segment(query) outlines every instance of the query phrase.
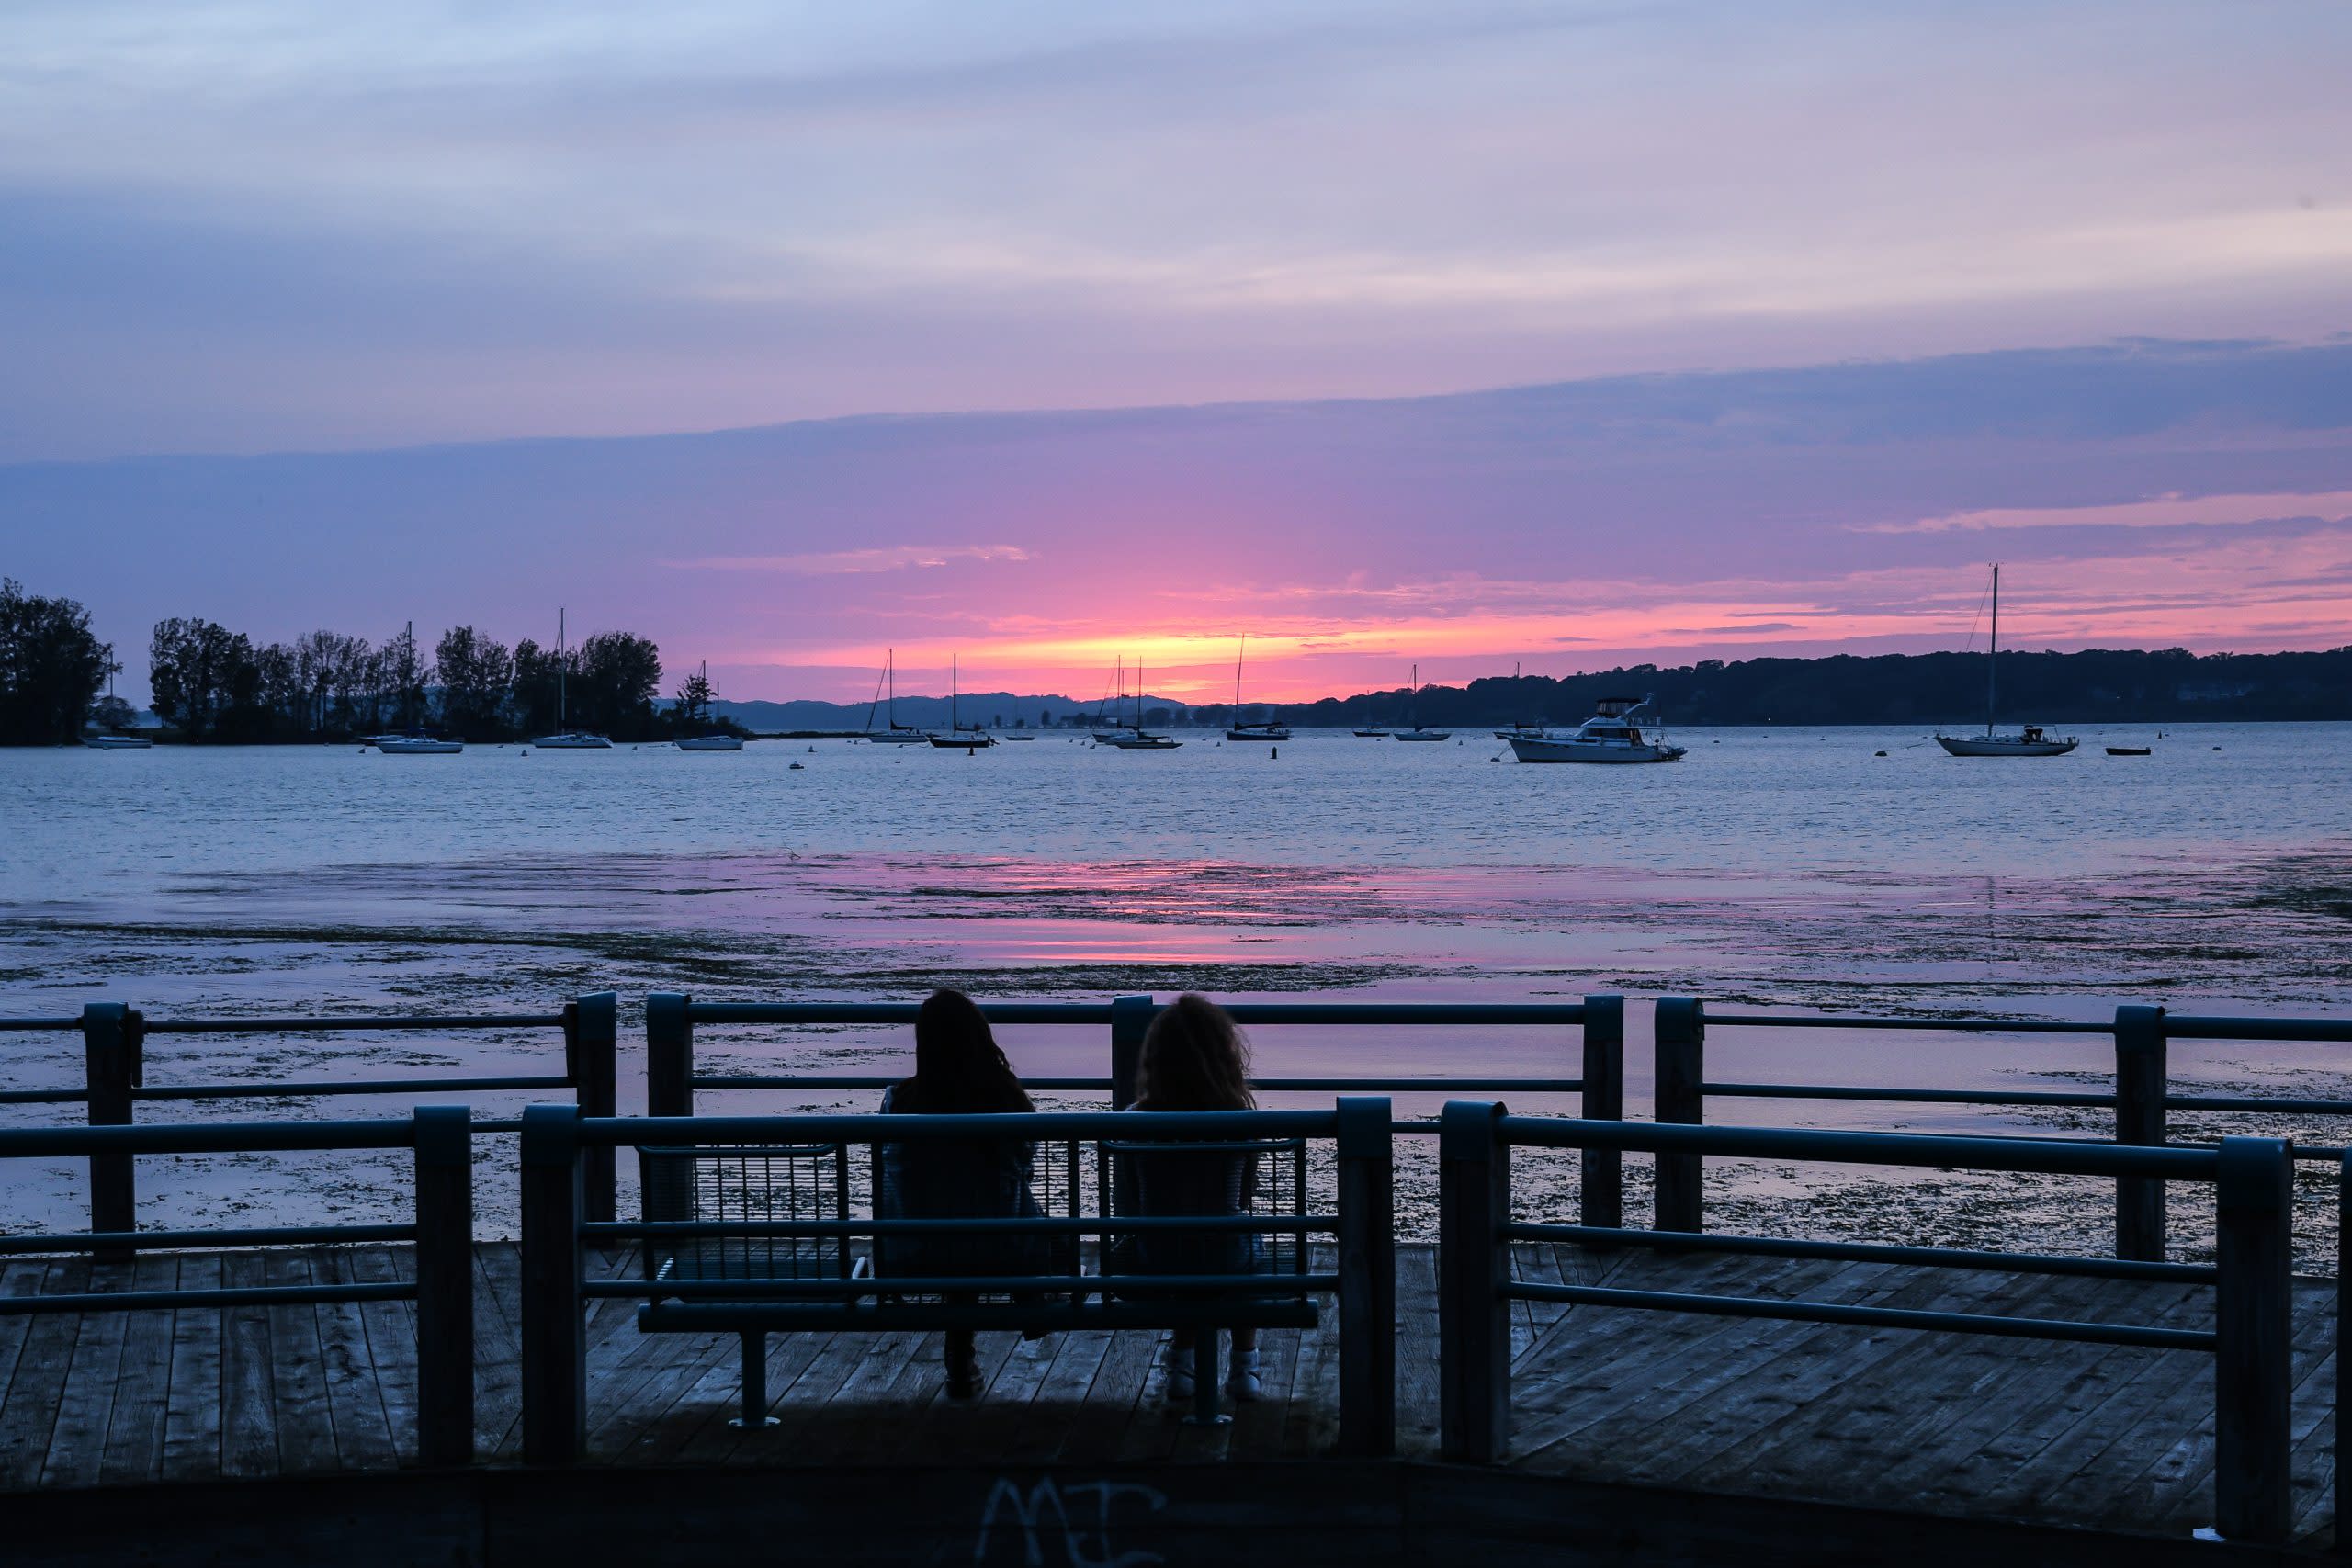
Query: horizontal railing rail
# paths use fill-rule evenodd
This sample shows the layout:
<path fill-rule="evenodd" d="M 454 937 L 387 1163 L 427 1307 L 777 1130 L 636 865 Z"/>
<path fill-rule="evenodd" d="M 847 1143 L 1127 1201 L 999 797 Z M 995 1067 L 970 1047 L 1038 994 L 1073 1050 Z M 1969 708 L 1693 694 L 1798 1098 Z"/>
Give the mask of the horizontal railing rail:
<path fill-rule="evenodd" d="M 609 1115 L 617 1110 L 617 997 L 611 991 L 583 995 L 556 1010 L 540 1012 L 156 1018 L 119 1003 L 88 1003 L 77 1018 L 0 1020 L 0 1027 L 23 1032 L 79 1032 L 84 1043 L 84 1083 L 78 1087 L 0 1089 L 0 1106 L 83 1103 L 91 1127 L 132 1126 L 138 1102 L 275 1101 L 346 1097 L 421 1096 L 454 1093 L 568 1091 L 586 1115 Z M 504 1031 L 559 1030 L 563 1037 L 564 1071 L 555 1074 L 440 1074 L 410 1077 L 246 1081 L 152 1085 L 146 1082 L 147 1040 L 156 1036 Z M 89 1145 L 91 1232 L 117 1235 L 136 1230 L 137 1179 L 130 1154 L 102 1144 Z M 588 1201 L 598 1218 L 612 1218 L 616 1173 L 612 1155 L 600 1151 L 588 1170 Z M 481 1122 L 476 1132 L 494 1131 L 501 1123 Z"/>
<path fill-rule="evenodd" d="M 2229 1136 L 2214 1148 L 2172 1148 L 2051 1140 L 1510 1117 L 1500 1103 L 1450 1101 L 1440 1119 L 1441 1445 L 1448 1457 L 1481 1463 L 1500 1456 L 1510 1439 L 1510 1303 L 1521 1301 L 2206 1352 L 2215 1355 L 2217 1521 L 2224 1538 L 2281 1542 L 2290 1523 L 2292 1163 L 2288 1141 Z M 1884 1167 L 2030 1172 L 2208 1182 L 2216 1190 L 2217 1260 L 2210 1270 L 2151 1261 L 2093 1259 L 1708 1235 L 1696 1229 L 1639 1233 L 1519 1221 L 1510 1196 L 1514 1148 L 1578 1149 L 1596 1143 L 1670 1159 L 1708 1155 Z M 2212 1330 L 1630 1287 L 1521 1280 L 1512 1277 L 1511 1244 L 1534 1239 L 2055 1273 L 2110 1273 L 2215 1286 Z"/>
<path fill-rule="evenodd" d="M 1272 1075 L 1252 1078 L 1253 1088 L 1269 1093 L 1577 1095 L 1588 1118 L 1623 1115 L 1623 998 L 1616 994 L 1595 994 L 1571 1003 L 1354 1002 L 1226 1000 L 1225 1011 L 1244 1025 L 1573 1028 L 1578 1035 L 1574 1074 Z M 695 1069 L 695 1025 L 912 1025 L 922 1010 L 917 1002 L 703 1002 L 684 994 L 656 992 L 646 1002 L 647 1108 L 654 1116 L 693 1116 L 698 1090 L 756 1090 L 835 1093 L 885 1089 L 905 1074 L 702 1074 Z M 1135 1102 L 1144 1039 L 1163 1004 L 1151 996 L 1128 995 L 1104 1002 L 986 1000 L 978 1004 L 992 1024 L 1109 1026 L 1108 1074 L 1023 1078 L 1025 1088 L 1042 1093 L 1106 1093 L 1114 1111 Z M 1623 1165 L 1612 1151 L 1597 1148 L 1588 1152 L 1579 1190 L 1585 1222 L 1610 1226 L 1623 1223 Z"/>
<path fill-rule="evenodd" d="M 584 1453 L 588 1423 L 584 1304 L 596 1300 L 644 1300 L 639 1324 L 738 1332 L 743 1337 L 743 1424 L 765 1422 L 765 1334 L 792 1324 L 918 1329 L 1005 1325 L 981 1301 L 1013 1297 L 1023 1312 L 1061 1325 L 1219 1328 L 1238 1311 L 1312 1314 L 1306 1294 L 1335 1297 L 1341 1450 L 1367 1456 L 1393 1452 L 1396 1412 L 1393 1117 L 1386 1099 L 1351 1096 L 1328 1110 L 583 1118 L 569 1107 L 528 1109 L 521 1142 L 523 1444 L 527 1463 L 571 1463 Z M 1143 1143 L 1195 1155 L 1291 1148 L 1328 1140 L 1334 1158 L 1337 1207 L 1329 1213 L 1309 1209 L 1303 1162 L 1281 1212 L 1210 1215 L 1077 1214 L 1077 1188 L 1066 1194 L 1072 1213 L 979 1216 L 854 1215 L 842 1186 L 836 1218 L 680 1219 L 649 1190 L 642 1219 L 590 1221 L 579 1204 L 583 1153 L 628 1145 L 648 1154 L 729 1157 L 724 1151 L 967 1144 L 975 1139 L 1071 1147 L 1091 1142 L 1104 1157 Z M 911 1235 L 1109 1237 L 1171 1232 L 1295 1235 L 1294 1268 L 1267 1272 L 1155 1273 L 1117 1266 L 1106 1248 L 1091 1274 L 1074 1247 L 1067 1269 L 1016 1269 L 1003 1273 L 892 1271 L 882 1277 L 850 1261 L 850 1239 Z M 639 1277 L 587 1278 L 585 1245 L 689 1238 L 798 1238 L 838 1242 L 836 1270 L 808 1278 L 797 1262 L 781 1277 L 683 1278 L 649 1264 Z M 1196 1389 L 1216 1389 L 1214 1332 L 1196 1340 Z M 1311 1234 L 1331 1236 L 1336 1268 L 1311 1269 L 1304 1243 Z M 1102 1205 L 1110 1207 L 1111 1175 L 1102 1168 Z"/>
<path fill-rule="evenodd" d="M 1664 998 L 1655 1009 L 1655 1120 L 1660 1123 L 1703 1124 L 1709 1099 L 2113 1110 L 2116 1143 L 2160 1147 L 2169 1143 L 2168 1111 L 2352 1116 L 2352 1099 L 2172 1093 L 2166 1047 L 2171 1040 L 2258 1041 L 2324 1043 L 2352 1043 L 2352 1020 L 2263 1018 L 2171 1013 L 2160 1006 L 2120 1006 L 2111 1022 L 1996 1017 L 1710 1012 L 1699 998 Z M 2108 1036 L 2114 1042 L 2114 1089 L 2110 1091 L 1974 1089 L 1713 1080 L 1704 1073 L 1708 1026 L 1774 1030 L 1850 1030 Z M 2116 1256 L 2152 1262 L 2166 1257 L 2166 1179 L 2159 1173 L 2130 1173 L 2116 1177 Z M 1657 1168 L 1655 1224 L 1659 1231 L 1703 1231 L 1703 1149 L 1662 1154 Z M 2334 1145 L 2291 1145 L 2290 1159 L 2336 1164 L 2344 1151 Z"/>
<path fill-rule="evenodd" d="M 407 1280 L 0 1294 L 0 1316 L 398 1302 L 414 1303 L 417 1376 L 416 1433 L 421 1461 L 431 1465 L 467 1464 L 474 1454 L 473 1125 L 468 1107 L 417 1107 L 406 1118 L 281 1122 L 125 1125 L 0 1130 L 0 1159 L 86 1156 L 93 1161 L 138 1156 L 411 1149 L 413 1153 L 413 1220 L 401 1224 L 290 1225 L 108 1231 L 0 1237 L 0 1256 L 87 1252 L 107 1262 L 121 1262 L 140 1251 L 405 1243 L 414 1246 L 414 1278 Z"/>

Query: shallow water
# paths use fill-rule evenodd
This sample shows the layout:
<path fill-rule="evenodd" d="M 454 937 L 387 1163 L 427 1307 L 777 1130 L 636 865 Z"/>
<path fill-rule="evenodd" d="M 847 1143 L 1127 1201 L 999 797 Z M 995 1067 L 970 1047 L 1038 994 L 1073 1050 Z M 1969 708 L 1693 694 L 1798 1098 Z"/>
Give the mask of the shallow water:
<path fill-rule="evenodd" d="M 585 754 L 477 747 L 458 757 L 388 757 L 345 748 L 0 751 L 0 1015 L 62 1013 L 101 998 L 166 1012 L 536 1008 L 588 988 L 741 997 L 912 997 L 938 983 L 987 994 L 1088 995 L 1179 988 L 1489 999 L 1629 993 L 1629 1099 L 1646 1097 L 1647 997 L 1692 993 L 1731 1005 L 2101 1018 L 2127 999 L 2195 1010 L 2307 1014 L 2352 1011 L 2352 824 L 2343 805 L 2352 727 L 2220 726 L 2098 735 L 2063 760 L 1951 760 L 1910 730 L 1691 730 L 1682 763 L 1632 769 L 1512 766 L 1486 735 L 1424 748 L 1308 732 L 1275 750 L 1193 734 L 1177 752 L 1126 753 L 1050 736 L 972 755 L 841 741 L 756 743 L 740 755 L 656 748 Z M 1715 1031 L 1708 1073 L 1723 1078 L 2049 1087 L 2109 1066 L 2100 1039 Z M 150 1056 L 155 1082 L 546 1068 L 545 1040 L 175 1039 Z M 1264 1072 L 1567 1072 L 1570 1044 L 1532 1031 L 1259 1031 Z M 701 1047 L 712 1068 L 896 1071 L 906 1043 L 898 1031 L 707 1031 Z M 2291 1085 L 2336 1065 L 2323 1047 L 2181 1047 L 2175 1072 L 2191 1081 Z M 1970 1111 L 1745 1101 L 1739 1120 L 1917 1127 L 2034 1124 Z M 1007 1045 L 1029 1073 L 1100 1073 L 1106 1047 L 1094 1031 L 1019 1030 Z M 79 1062 L 72 1037 L 0 1039 L 12 1083 L 73 1082 Z M 2108 759 L 2105 743 L 2154 744 L 2152 758 Z M 206 1211 L 235 1184 L 187 1200 Z"/>

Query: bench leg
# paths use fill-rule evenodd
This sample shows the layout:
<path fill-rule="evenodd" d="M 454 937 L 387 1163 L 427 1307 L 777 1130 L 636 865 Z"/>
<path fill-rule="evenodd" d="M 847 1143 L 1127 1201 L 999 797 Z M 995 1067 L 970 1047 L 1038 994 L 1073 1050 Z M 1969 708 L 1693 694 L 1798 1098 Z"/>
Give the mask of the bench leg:
<path fill-rule="evenodd" d="M 729 1426 L 739 1428 L 755 1428 L 778 1426 L 781 1421 L 766 1413 L 766 1374 L 765 1333 L 747 1332 L 741 1335 L 742 1362 L 741 1416 L 729 1419 Z"/>
<path fill-rule="evenodd" d="M 1219 1409 L 1218 1353 L 1220 1331 L 1204 1326 L 1195 1332 L 1193 1348 L 1195 1389 L 1193 1413 L 1185 1420 L 1191 1425 L 1220 1425 L 1231 1419 Z"/>

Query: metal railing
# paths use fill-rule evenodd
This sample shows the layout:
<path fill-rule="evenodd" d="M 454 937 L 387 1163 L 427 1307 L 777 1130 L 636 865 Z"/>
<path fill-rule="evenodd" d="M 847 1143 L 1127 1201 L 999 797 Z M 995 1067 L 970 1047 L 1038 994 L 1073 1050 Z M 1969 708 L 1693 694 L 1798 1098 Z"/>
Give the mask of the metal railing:
<path fill-rule="evenodd" d="M 1341 1450 L 1372 1456 L 1393 1451 L 1395 1429 L 1395 1270 L 1391 1109 L 1385 1099 L 1352 1096 L 1330 1111 L 583 1118 L 571 1107 L 537 1106 L 526 1111 L 521 1145 L 521 1213 L 523 1457 L 527 1463 L 572 1463 L 583 1454 L 589 1429 L 585 1307 L 592 1299 L 639 1298 L 741 1303 L 780 1296 L 862 1301 L 916 1292 L 1026 1293 L 1037 1298 L 1101 1298 L 1105 1326 L 1216 1325 L 1215 1303 L 1183 1299 L 1233 1291 L 1238 1280 L 1278 1280 L 1283 1288 L 1336 1296 Z M 590 1280 L 585 1270 L 587 1244 L 700 1236 L 867 1238 L 907 1232 L 1110 1237 L 1170 1228 L 1197 1233 L 1218 1222 L 1123 1215 L 697 1222 L 647 1216 L 633 1222 L 591 1222 L 581 1208 L 582 1155 L 594 1147 L 772 1145 L 786 1135 L 795 1144 L 897 1145 L 980 1137 L 1045 1142 L 1167 1141 L 1176 1147 L 1285 1139 L 1330 1141 L 1337 1168 L 1336 1213 L 1284 1213 L 1236 1216 L 1227 1228 L 1298 1236 L 1330 1235 L 1338 1260 L 1333 1272 L 1295 1271 L 1261 1277 L 1069 1272 L 941 1279 L 853 1272 L 775 1282 L 738 1280 L 698 1282 L 631 1277 Z M 873 1327 L 951 1326 L 972 1310 L 946 1304 L 875 1315 Z M 746 1411 L 764 1408 L 764 1390 L 746 1389 Z M 763 1376 L 761 1358 L 746 1355 L 746 1377 Z M 711 1319 L 750 1334 L 764 1328 Z"/>
<path fill-rule="evenodd" d="M 1510 1116 L 1499 1103 L 1456 1100 L 1444 1108 L 1440 1138 L 1441 1448 L 1449 1459 L 1491 1462 L 1510 1441 L 1510 1302 L 1530 1301 L 2211 1352 L 2216 1357 L 2216 1519 L 2225 1539 L 2282 1542 L 2290 1524 L 2292 1147 L 2285 1140 L 2226 1137 L 2218 1147 L 2170 1149 L 2053 1140 L 1641 1123 Z M 2219 1254 L 2212 1268 L 2137 1260 L 2091 1259 L 1664 1232 L 1596 1235 L 1592 1227 L 1518 1222 L 1511 1205 L 1511 1151 L 1518 1146 L 1581 1150 L 1597 1146 L 1648 1152 L 1659 1161 L 1715 1156 L 1929 1168 L 2015 1171 L 2211 1183 L 2215 1189 Z M 2213 1331 L 1513 1280 L 1510 1249 L 1514 1241 L 1608 1242 L 1612 1244 L 2057 1273 L 2103 1273 L 2215 1286 Z"/>
<path fill-rule="evenodd" d="M 2352 1100 L 2171 1093 L 2166 1045 L 2176 1039 L 2352 1043 L 2352 1020 L 2256 1018 L 2172 1014 L 2158 1006 L 2119 1006 L 2111 1023 L 2077 1021 L 1710 1012 L 1699 998 L 1663 998 L 1655 1007 L 1655 1122 L 1670 1124 L 1703 1124 L 1709 1098 L 2114 1110 L 2114 1143 L 2131 1146 L 2168 1147 L 2170 1110 L 2352 1115 Z M 1705 1043 L 1709 1028 L 1809 1029 L 2052 1034 L 2112 1039 L 2115 1088 L 2111 1092 L 1936 1089 L 1713 1081 L 1705 1075 Z M 2166 1257 L 2166 1182 L 2163 1176 L 2126 1172 L 2116 1177 L 2116 1252 L 2120 1258 L 2155 1261 Z M 1656 1169 L 1656 1228 L 1673 1232 L 1703 1231 L 1703 1149 L 1661 1153 Z M 2346 1151 L 2331 1145 L 2296 1147 L 2294 1159 L 2338 1162 Z"/>
<path fill-rule="evenodd" d="M 79 1088 L 0 1089 L 0 1105 L 84 1103 L 90 1127 L 131 1126 L 137 1103 L 226 1100 L 253 1100 L 502 1091 L 570 1091 L 583 1114 L 610 1115 L 617 1110 L 617 997 L 610 991 L 583 995 L 548 1013 L 427 1015 L 362 1015 L 153 1018 L 122 1003 L 87 1003 L 77 1017 L 0 1019 L 0 1032 L 79 1032 L 84 1047 L 84 1082 Z M 181 1035 L 469 1032 L 548 1030 L 561 1032 L 565 1069 L 560 1074 L 517 1075 L 461 1074 L 379 1079 L 271 1080 L 153 1085 L 146 1082 L 147 1042 L 153 1036 Z M 137 1194 L 133 1150 L 115 1145 L 93 1146 L 89 1156 L 89 1199 L 92 1232 L 124 1233 L 136 1229 Z M 588 1173 L 588 1201 L 599 1218 L 611 1218 L 616 1180 L 612 1156 L 605 1150 Z M 474 1131 L 515 1130 L 512 1123 L 477 1122 Z"/>
<path fill-rule="evenodd" d="M 50 1294 L 0 1295 L 0 1315 L 412 1301 L 415 1310 L 418 1452 L 425 1465 L 468 1464 L 474 1453 L 474 1281 L 471 1117 L 468 1107 L 419 1107 L 404 1119 L 0 1130 L 0 1160 L 85 1156 L 94 1161 L 136 1155 L 413 1149 L 413 1219 L 405 1224 L 266 1226 L 141 1231 L 130 1226 L 107 1231 L 11 1235 L 0 1239 L 0 1254 L 90 1253 L 101 1262 L 123 1262 L 137 1252 L 209 1247 L 413 1243 L 414 1280 L 242 1285 L 187 1290 L 78 1291 Z"/>

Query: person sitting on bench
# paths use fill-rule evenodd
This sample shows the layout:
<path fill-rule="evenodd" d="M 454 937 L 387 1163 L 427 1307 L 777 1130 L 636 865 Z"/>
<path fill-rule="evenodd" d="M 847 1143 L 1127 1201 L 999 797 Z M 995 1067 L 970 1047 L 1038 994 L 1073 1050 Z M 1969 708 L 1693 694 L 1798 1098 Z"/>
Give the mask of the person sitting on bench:
<path fill-rule="evenodd" d="M 1228 1014 L 1203 996 L 1187 993 L 1157 1014 L 1142 1043 L 1135 1110 L 1149 1111 L 1241 1111 L 1257 1109 L 1250 1086 L 1248 1040 Z M 1217 1150 L 1188 1151 L 1177 1143 L 1164 1150 L 1128 1151 L 1119 1156 L 1117 1207 L 1142 1216 L 1234 1216 L 1249 1213 L 1258 1173 L 1255 1155 Z M 1250 1274 L 1258 1271 L 1259 1237 L 1247 1232 L 1168 1230 L 1136 1234 L 1123 1242 L 1124 1268 L 1137 1273 L 1172 1275 Z M 1164 1396 L 1172 1407 L 1192 1401 L 1196 1388 L 1193 1329 L 1173 1329 L 1162 1357 Z M 1236 1403 L 1255 1402 L 1263 1393 L 1256 1328 L 1236 1326 L 1226 1391 Z"/>
<path fill-rule="evenodd" d="M 884 1219 L 1043 1218 L 1033 1190 L 1035 1150 L 1026 1140 L 1008 1139 L 931 1140 L 876 1145 L 876 1217 Z M 977 1004 L 959 991 L 941 989 L 928 997 L 917 1015 L 915 1073 L 886 1089 L 879 1109 L 883 1113 L 1023 1113 L 1035 1109 Z M 1039 1273 L 1048 1250 L 1043 1237 L 919 1233 L 879 1237 L 876 1246 L 876 1274 L 945 1277 Z M 952 1400 L 972 1400 L 980 1391 L 973 1330 L 945 1330 L 946 1393 Z"/>

